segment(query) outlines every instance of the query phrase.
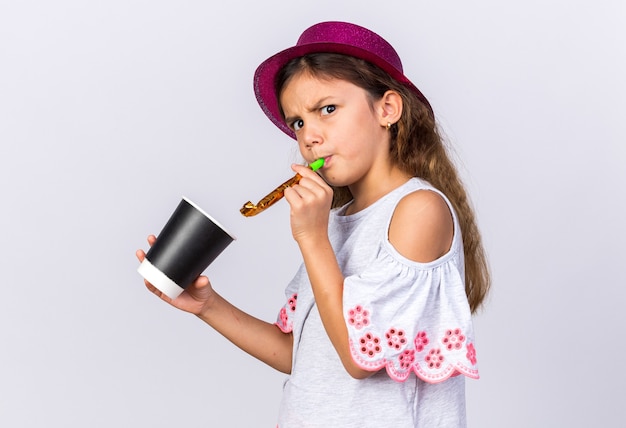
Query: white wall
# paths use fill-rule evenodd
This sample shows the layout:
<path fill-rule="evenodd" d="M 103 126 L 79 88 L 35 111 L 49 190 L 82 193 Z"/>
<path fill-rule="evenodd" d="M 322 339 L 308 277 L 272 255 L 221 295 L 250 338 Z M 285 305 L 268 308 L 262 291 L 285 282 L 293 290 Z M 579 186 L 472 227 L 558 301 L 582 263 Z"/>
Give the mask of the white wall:
<path fill-rule="evenodd" d="M 481 380 L 468 382 L 468 417 L 472 427 L 621 427 L 625 312 L 625 143 L 626 7 L 622 1 L 429 2 L 321 1 L 298 4 L 270 0 L 261 2 L 137 1 L 0 1 L 0 194 L 2 198 L 0 248 L 0 426 L 21 427 L 273 427 L 284 377 L 250 358 L 193 317 L 168 307 L 144 289 L 133 252 L 145 244 L 145 235 L 157 233 L 183 194 L 193 199 L 239 237 L 207 271 L 216 289 L 246 310 L 271 322 L 283 300 L 283 288 L 297 267 L 298 252 L 290 237 L 285 203 L 255 218 L 243 218 L 237 211 L 247 199 L 257 199 L 290 175 L 289 164 L 299 158 L 294 144 L 266 119 L 254 100 L 251 80 L 255 67 L 268 56 L 294 43 L 303 28 L 326 19 L 348 20 L 372 28 L 388 39 L 402 55 L 406 72 L 428 96 L 458 155 L 478 214 L 493 269 L 494 287 L 486 309 L 476 319 Z"/>

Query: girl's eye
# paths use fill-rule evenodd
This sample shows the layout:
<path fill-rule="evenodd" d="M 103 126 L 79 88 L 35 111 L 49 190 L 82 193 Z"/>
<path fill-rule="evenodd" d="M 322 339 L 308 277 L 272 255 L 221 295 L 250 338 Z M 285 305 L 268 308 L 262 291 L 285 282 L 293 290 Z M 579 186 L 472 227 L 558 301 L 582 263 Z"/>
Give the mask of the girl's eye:
<path fill-rule="evenodd" d="M 292 127 L 294 131 L 297 131 L 304 126 L 304 123 L 302 119 L 298 119 L 292 123 Z"/>
<path fill-rule="evenodd" d="M 332 113 L 336 110 L 336 106 L 334 105 L 328 105 L 321 108 L 322 115 L 327 115 Z"/>

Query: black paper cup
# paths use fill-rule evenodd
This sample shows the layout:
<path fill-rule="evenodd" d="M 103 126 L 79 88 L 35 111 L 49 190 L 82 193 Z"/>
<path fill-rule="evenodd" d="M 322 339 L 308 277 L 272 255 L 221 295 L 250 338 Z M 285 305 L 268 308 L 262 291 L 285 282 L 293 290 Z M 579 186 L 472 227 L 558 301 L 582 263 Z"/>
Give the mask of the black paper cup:
<path fill-rule="evenodd" d="M 138 268 L 140 275 L 162 292 L 172 299 L 178 297 L 219 255 L 235 238 L 229 233 L 213 218 L 184 196 L 180 203 L 147 253 L 145 258 Z"/>

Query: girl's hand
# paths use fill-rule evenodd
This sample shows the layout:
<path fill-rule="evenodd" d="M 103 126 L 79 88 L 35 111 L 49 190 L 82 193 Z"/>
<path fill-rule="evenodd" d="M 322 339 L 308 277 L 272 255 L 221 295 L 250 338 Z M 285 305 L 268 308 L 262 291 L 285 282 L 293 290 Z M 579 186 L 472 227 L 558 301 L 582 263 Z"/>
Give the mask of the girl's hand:
<path fill-rule="evenodd" d="M 148 289 L 164 301 L 177 308 L 195 315 L 200 315 L 209 306 L 214 293 L 208 278 L 205 276 L 200 276 L 181 293 L 177 298 L 173 300 L 159 290 L 146 280 L 144 282 Z M 136 251 L 137 258 L 141 263 L 145 258 L 145 252 L 141 249 Z M 153 234 L 148 237 L 148 245 L 152 246 L 157 239 Z"/>
<path fill-rule="evenodd" d="M 299 183 L 285 190 L 285 197 L 291 208 L 291 213 L 290 218 L 291 222 L 292 234 L 295 240 L 300 243 L 304 240 L 312 238 L 327 237 L 328 221 L 330 208 L 332 203 L 333 191 L 327 184 L 318 174 L 307 167 L 302 165 L 292 165 L 293 171 L 301 175 Z"/>

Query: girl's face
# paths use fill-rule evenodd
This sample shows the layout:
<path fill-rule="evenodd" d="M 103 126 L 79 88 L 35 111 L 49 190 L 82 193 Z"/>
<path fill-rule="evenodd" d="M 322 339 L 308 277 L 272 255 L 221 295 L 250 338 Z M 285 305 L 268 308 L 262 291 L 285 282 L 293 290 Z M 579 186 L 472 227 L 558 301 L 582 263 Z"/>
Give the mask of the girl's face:
<path fill-rule="evenodd" d="M 336 79 L 322 79 L 306 73 L 301 73 L 292 77 L 285 86 L 281 94 L 280 101 L 287 123 L 295 133 L 302 156 L 309 163 L 319 158 L 325 158 L 324 167 L 319 171 L 329 184 L 336 186 L 352 186 L 359 183 L 366 183 L 370 180 L 375 180 L 377 173 L 389 167 L 389 137 L 380 113 L 381 103 L 370 99 L 365 90 L 347 81 Z"/>

